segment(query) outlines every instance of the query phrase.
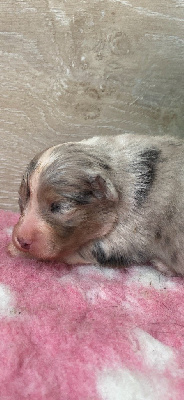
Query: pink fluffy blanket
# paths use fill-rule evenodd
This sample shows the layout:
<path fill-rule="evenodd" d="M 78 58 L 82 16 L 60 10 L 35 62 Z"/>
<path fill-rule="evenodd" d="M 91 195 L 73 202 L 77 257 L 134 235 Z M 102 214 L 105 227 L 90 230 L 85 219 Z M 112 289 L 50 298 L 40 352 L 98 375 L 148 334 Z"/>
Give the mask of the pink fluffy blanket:
<path fill-rule="evenodd" d="M 0 394 L 0 400 L 180 400 L 184 399 L 184 278 L 168 278 L 146 267 L 132 268 L 126 273 L 122 270 L 89 266 L 75 266 L 71 267 L 61 264 L 40 262 L 18 258 L 11 258 L 5 250 L 10 239 L 12 227 L 19 217 L 13 213 L 1 211 L 0 216 Z"/>

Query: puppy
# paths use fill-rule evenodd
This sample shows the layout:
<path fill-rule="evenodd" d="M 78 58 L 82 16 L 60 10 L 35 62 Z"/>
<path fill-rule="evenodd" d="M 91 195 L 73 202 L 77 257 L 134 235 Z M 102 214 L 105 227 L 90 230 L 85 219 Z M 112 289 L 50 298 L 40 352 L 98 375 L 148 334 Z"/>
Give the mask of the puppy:
<path fill-rule="evenodd" d="M 162 272 L 184 275 L 184 145 L 181 140 L 168 137 L 151 137 L 126 134 L 117 136 L 97 137 L 79 142 L 61 144 L 48 149 L 34 158 L 29 164 L 23 177 L 19 192 L 20 196 L 19 202 L 21 215 L 17 224 L 14 228 L 10 248 L 11 254 L 16 249 L 38 259 L 45 260 L 59 260 L 69 263 L 95 263 L 105 266 L 125 267 L 150 263 Z"/>

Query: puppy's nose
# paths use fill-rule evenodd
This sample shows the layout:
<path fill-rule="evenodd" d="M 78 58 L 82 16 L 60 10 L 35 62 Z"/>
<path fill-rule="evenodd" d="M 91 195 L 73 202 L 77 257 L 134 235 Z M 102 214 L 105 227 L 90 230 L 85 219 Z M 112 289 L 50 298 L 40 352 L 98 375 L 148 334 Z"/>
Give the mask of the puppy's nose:
<path fill-rule="evenodd" d="M 19 244 L 22 248 L 23 249 L 29 251 L 30 247 L 32 242 L 27 240 L 22 239 L 24 238 L 17 237 L 17 240 Z"/>

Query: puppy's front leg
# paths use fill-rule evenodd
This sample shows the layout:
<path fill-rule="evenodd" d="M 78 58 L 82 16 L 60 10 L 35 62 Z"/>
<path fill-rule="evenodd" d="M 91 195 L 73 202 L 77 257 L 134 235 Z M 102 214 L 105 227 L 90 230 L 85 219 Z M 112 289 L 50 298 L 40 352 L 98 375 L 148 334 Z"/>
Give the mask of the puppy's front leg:
<path fill-rule="evenodd" d="M 93 263 L 92 259 L 90 262 L 90 256 L 88 260 L 86 256 L 84 253 L 84 258 L 80 252 L 76 252 L 62 259 L 61 261 L 63 261 L 70 265 L 79 264 L 81 265 L 86 264 L 84 265 L 88 264 L 92 264 Z M 85 251 L 84 252 L 85 254 Z"/>
<path fill-rule="evenodd" d="M 133 253 L 129 247 L 127 247 L 127 243 L 119 243 L 118 236 L 116 232 L 112 233 L 112 234 L 105 236 L 101 239 L 97 239 L 80 248 L 79 253 L 82 258 L 87 262 L 93 264 L 97 264 L 106 267 L 118 267 L 125 268 L 136 263 L 136 264 L 142 262 L 143 256 L 141 252 Z"/>
<path fill-rule="evenodd" d="M 120 266 L 125 267 L 130 264 L 128 258 L 128 257 L 119 254 L 117 247 L 117 244 L 112 242 L 107 236 L 102 239 L 97 239 L 88 243 L 84 246 L 79 249 L 79 251 L 68 257 L 67 257 L 65 261 L 70 264 L 96 264 L 104 266 Z"/>
<path fill-rule="evenodd" d="M 99 263 L 96 258 L 95 250 L 96 248 L 102 240 L 94 240 L 96 241 L 91 241 L 87 244 L 83 246 L 76 252 L 62 259 L 62 261 L 66 262 L 68 264 L 81 264 L 79 265 L 86 264 L 99 264 Z"/>

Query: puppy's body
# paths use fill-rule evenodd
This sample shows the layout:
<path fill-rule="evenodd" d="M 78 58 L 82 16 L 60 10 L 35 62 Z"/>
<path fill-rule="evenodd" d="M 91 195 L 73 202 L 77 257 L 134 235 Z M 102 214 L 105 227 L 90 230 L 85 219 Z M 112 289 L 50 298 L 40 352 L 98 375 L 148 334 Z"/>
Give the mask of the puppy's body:
<path fill-rule="evenodd" d="M 69 263 L 96 263 L 106 266 L 126 267 L 133 264 L 141 264 L 150 262 L 161 271 L 173 273 L 184 274 L 184 165 L 183 161 L 184 147 L 183 141 L 168 137 L 150 137 L 127 134 L 113 137 L 97 137 L 76 143 L 67 143 L 50 148 L 32 160 L 23 178 L 20 190 L 20 201 L 21 217 L 13 232 L 13 242 L 16 248 L 40 259 L 56 259 L 65 261 Z"/>

